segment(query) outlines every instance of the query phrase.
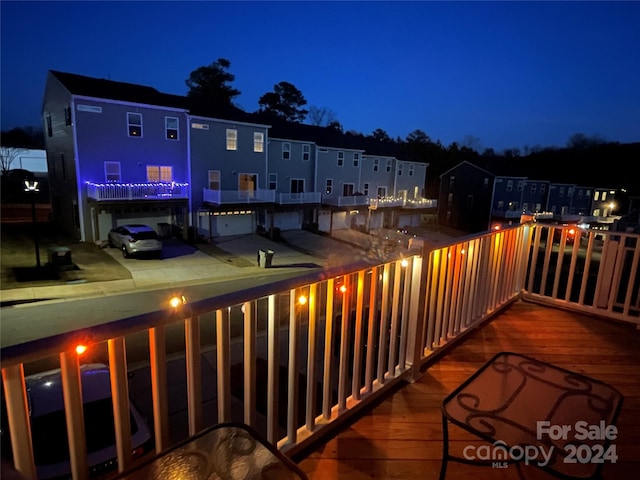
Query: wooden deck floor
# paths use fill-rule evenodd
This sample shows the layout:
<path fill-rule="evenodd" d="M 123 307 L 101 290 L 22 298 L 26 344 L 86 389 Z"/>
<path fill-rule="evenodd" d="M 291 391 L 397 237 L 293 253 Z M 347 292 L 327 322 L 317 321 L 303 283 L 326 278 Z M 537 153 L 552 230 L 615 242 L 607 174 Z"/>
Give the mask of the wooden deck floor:
<path fill-rule="evenodd" d="M 413 384 L 405 384 L 343 428 L 333 437 L 305 453 L 304 459 L 297 458 L 299 465 L 311 480 L 346 479 L 396 479 L 429 480 L 438 478 L 442 452 L 442 432 L 440 406 L 443 398 L 494 355 L 502 351 L 518 352 L 606 382 L 618 389 L 625 398 L 618 420 L 617 463 L 606 463 L 602 471 L 604 479 L 627 480 L 640 478 L 640 330 L 632 326 L 519 301 L 474 332 L 426 370 L 420 380 Z M 533 467 L 523 467 L 520 474 L 514 465 L 504 470 L 449 462 L 446 479 L 545 479 L 553 477 Z M 475 438 L 456 428 L 450 428 L 450 446 L 454 455 Z"/>

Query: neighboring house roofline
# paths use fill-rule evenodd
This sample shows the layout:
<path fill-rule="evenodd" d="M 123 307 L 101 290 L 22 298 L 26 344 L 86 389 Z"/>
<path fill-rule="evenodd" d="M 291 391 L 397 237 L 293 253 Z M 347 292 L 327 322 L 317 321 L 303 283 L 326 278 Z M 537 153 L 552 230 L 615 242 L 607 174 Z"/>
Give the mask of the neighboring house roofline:
<path fill-rule="evenodd" d="M 189 120 L 198 120 L 232 124 L 258 127 L 267 129 L 272 128 L 271 125 L 241 121 L 234 120 L 230 119 L 223 119 L 214 117 L 210 117 L 199 115 L 193 115 L 189 114 Z"/>
<path fill-rule="evenodd" d="M 441 178 L 446 175 L 450 172 L 465 164 L 467 164 L 493 177 L 497 176 L 493 173 L 483 168 L 478 166 L 470 161 L 464 160 L 448 170 L 444 172 L 440 175 Z"/>
<path fill-rule="evenodd" d="M 159 105 L 144 103 L 111 99 L 107 99 L 98 97 L 93 97 L 81 95 L 73 95 L 72 93 L 72 97 L 77 104 L 78 99 L 80 101 L 84 100 L 96 102 L 105 102 L 113 104 L 128 106 L 141 107 L 160 110 L 174 111 L 184 113 L 188 113 L 188 109 L 179 107 L 174 107 Z"/>

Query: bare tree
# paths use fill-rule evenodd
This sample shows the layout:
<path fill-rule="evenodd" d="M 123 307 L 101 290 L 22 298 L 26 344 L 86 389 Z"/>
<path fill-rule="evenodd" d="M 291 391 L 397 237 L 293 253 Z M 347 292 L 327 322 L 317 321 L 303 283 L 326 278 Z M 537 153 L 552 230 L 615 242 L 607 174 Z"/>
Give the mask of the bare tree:
<path fill-rule="evenodd" d="M 0 165 L 2 176 L 6 176 L 11 169 L 12 171 L 12 165 L 18 156 L 27 151 L 26 149 L 17 147 L 0 147 Z"/>
<path fill-rule="evenodd" d="M 337 121 L 337 116 L 335 112 L 326 107 L 309 106 L 309 112 L 307 118 L 310 125 L 326 127 L 333 123 L 333 122 Z"/>

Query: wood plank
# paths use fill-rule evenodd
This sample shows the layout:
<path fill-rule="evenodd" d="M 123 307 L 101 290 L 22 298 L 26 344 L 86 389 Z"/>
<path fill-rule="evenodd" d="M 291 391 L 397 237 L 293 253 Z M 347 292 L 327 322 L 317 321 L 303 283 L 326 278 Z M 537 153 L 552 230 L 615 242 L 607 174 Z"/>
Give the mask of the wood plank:
<path fill-rule="evenodd" d="M 494 355 L 503 351 L 518 352 L 603 381 L 618 389 L 625 397 L 618 421 L 618 437 L 615 442 L 619 458 L 617 462 L 604 464 L 603 479 L 635 479 L 640 468 L 640 331 L 633 326 L 520 301 L 515 303 L 492 320 L 469 334 L 460 345 L 454 346 L 448 353 L 425 369 L 421 378 L 413 384 L 406 384 L 389 393 L 388 397 L 339 430 L 337 434 L 298 456 L 300 466 L 311 479 L 438 479 L 442 453 L 442 430 L 440 406 L 444 397 L 472 374 Z M 465 465 L 450 461 L 447 472 L 447 480 L 464 479 L 519 479 L 518 469 L 513 465 L 503 469 Z M 458 428 L 449 428 L 451 452 L 461 451 L 464 446 L 479 442 L 472 435 Z M 538 469 L 523 467 L 523 478 L 532 479 L 554 478 Z"/>

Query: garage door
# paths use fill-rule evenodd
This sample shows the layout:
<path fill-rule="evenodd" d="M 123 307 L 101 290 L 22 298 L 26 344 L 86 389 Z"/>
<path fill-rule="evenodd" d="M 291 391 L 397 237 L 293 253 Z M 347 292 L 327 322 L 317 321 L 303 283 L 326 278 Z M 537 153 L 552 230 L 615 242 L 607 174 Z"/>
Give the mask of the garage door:
<path fill-rule="evenodd" d="M 242 214 L 228 214 L 214 215 L 211 217 L 212 223 L 212 237 L 249 234 L 254 233 L 255 228 L 254 227 L 255 224 L 253 211 Z"/>

